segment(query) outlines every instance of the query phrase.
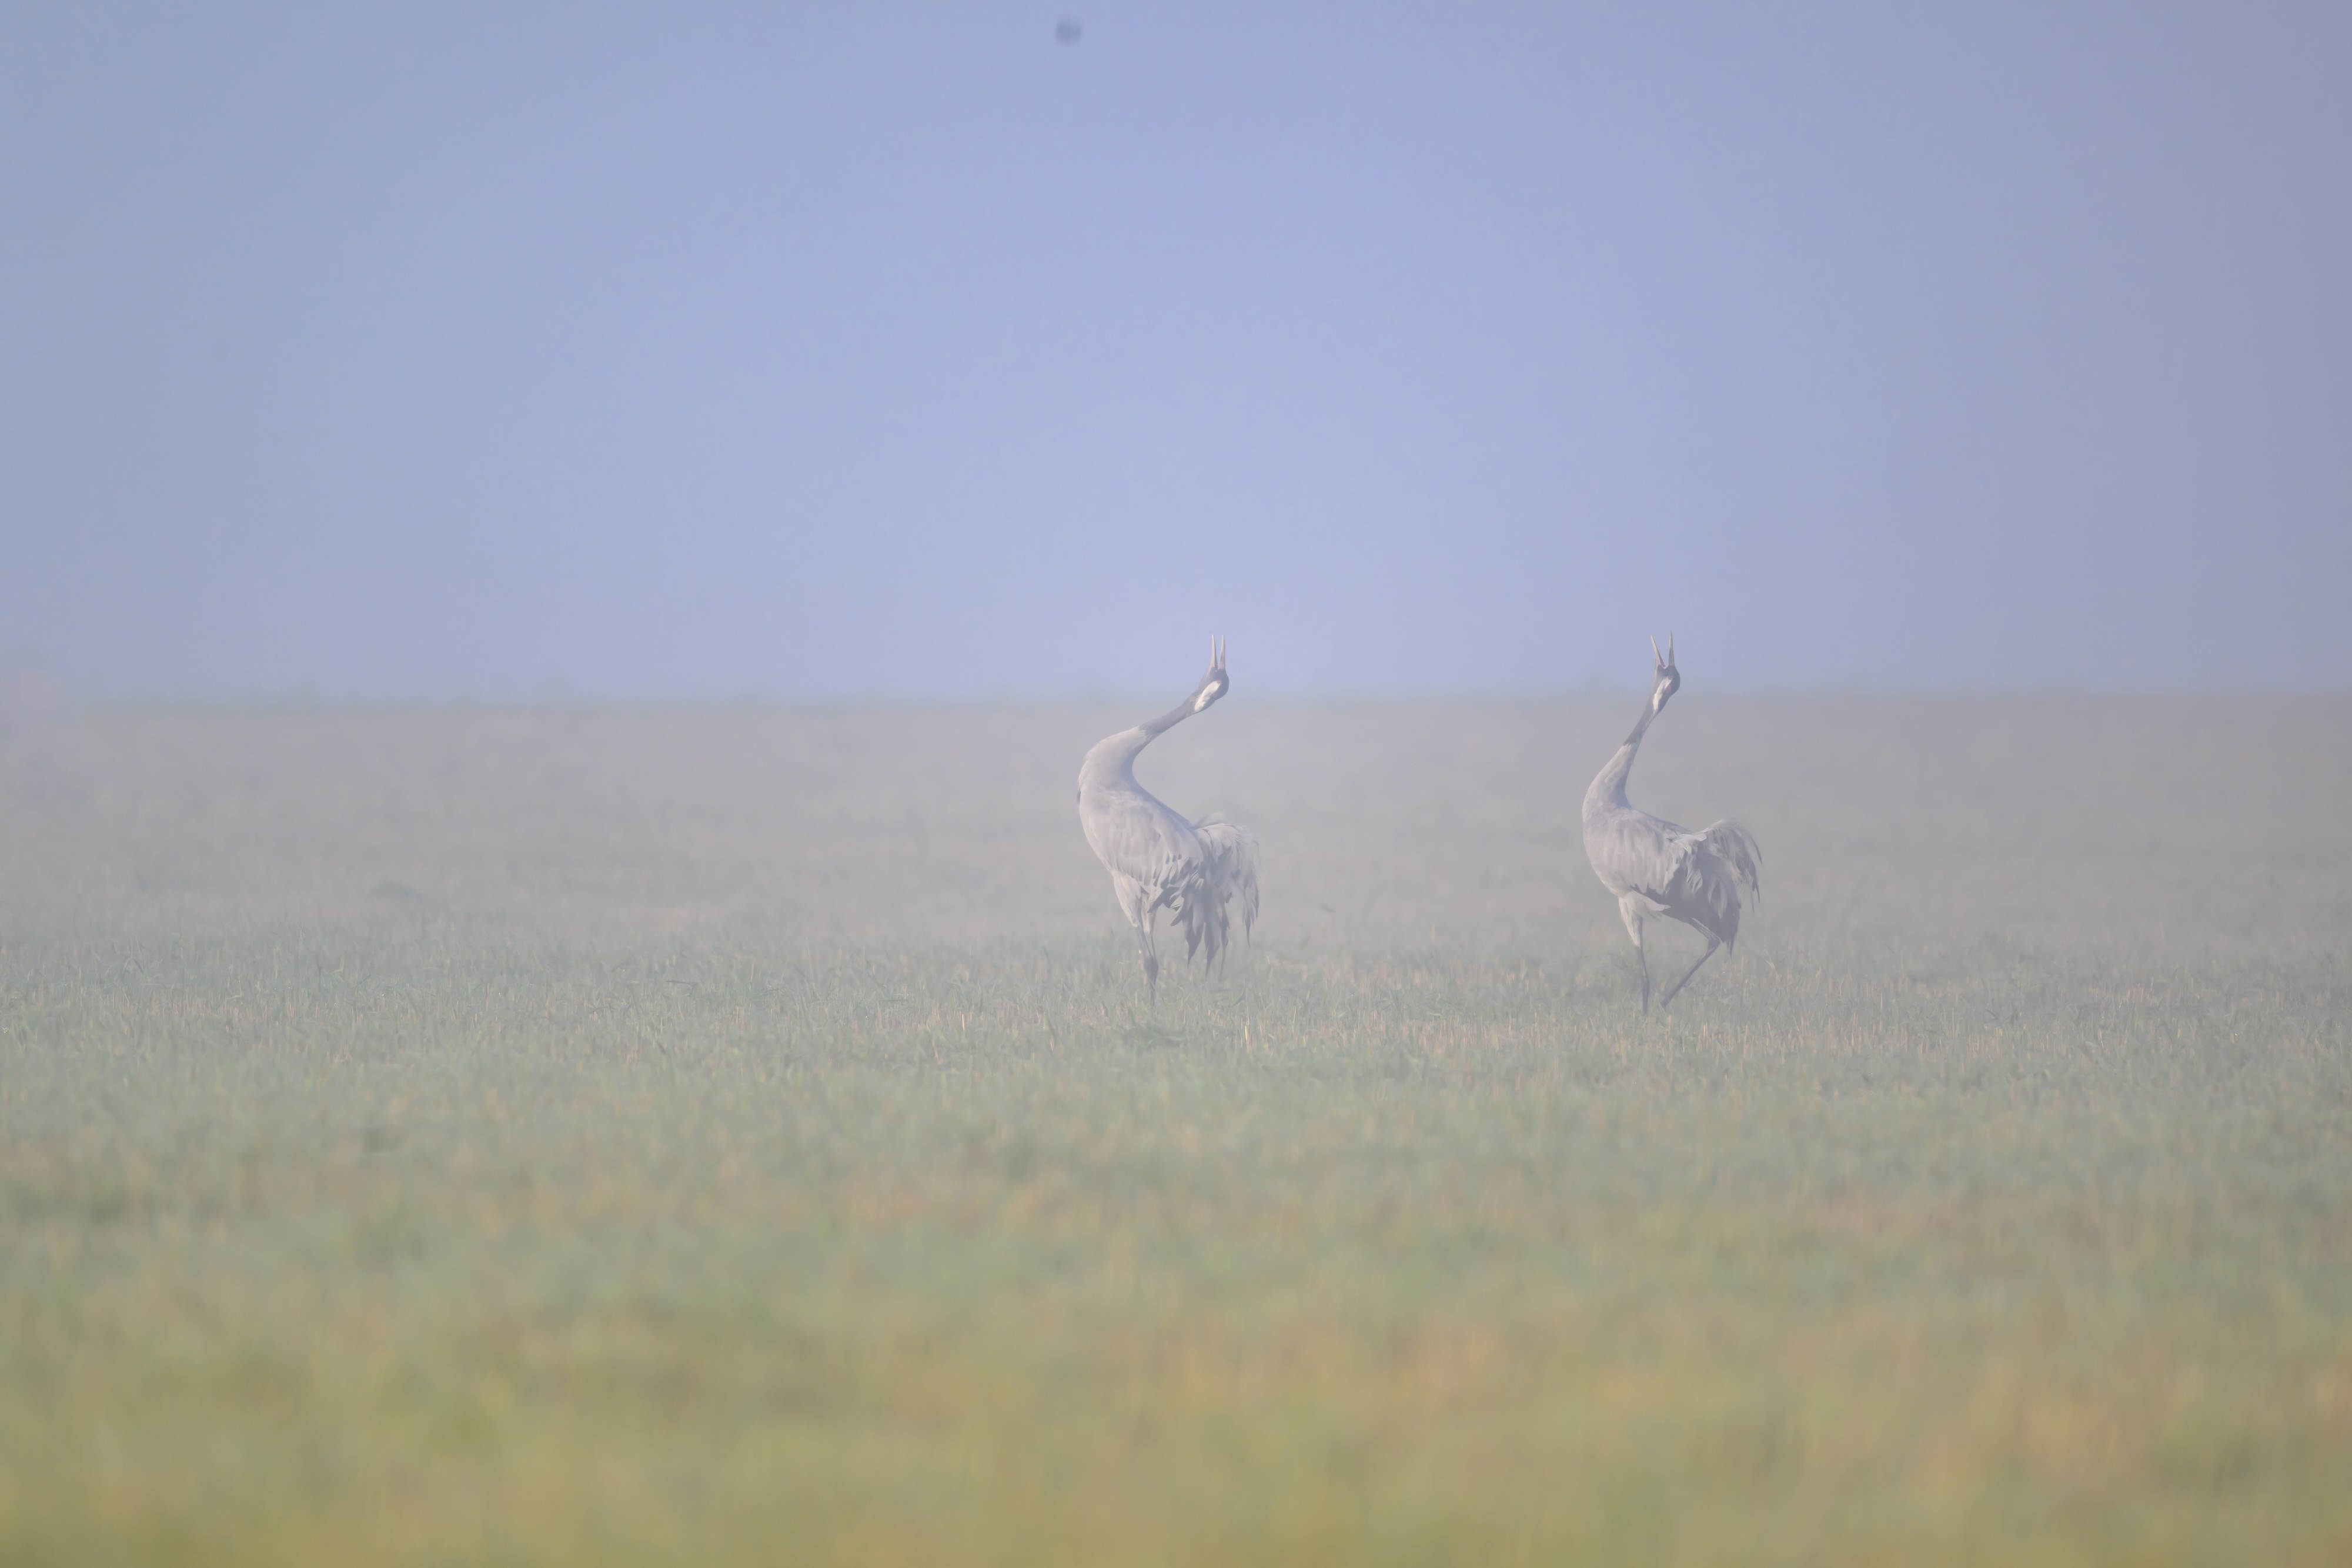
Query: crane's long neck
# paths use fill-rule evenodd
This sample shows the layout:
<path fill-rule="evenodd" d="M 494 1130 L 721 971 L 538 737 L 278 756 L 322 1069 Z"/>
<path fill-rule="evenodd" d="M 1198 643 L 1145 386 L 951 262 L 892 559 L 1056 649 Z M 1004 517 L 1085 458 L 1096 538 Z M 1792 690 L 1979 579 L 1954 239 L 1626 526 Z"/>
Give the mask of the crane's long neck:
<path fill-rule="evenodd" d="M 1137 747 L 1139 752 L 1142 746 L 1196 712 L 1197 692 L 1193 697 L 1189 697 L 1168 713 L 1139 727 L 1143 738 Z"/>
<path fill-rule="evenodd" d="M 1087 776 L 1101 779 L 1108 777 L 1097 770 L 1107 767 L 1132 784 L 1131 768 L 1134 760 L 1151 740 L 1193 714 L 1195 698 L 1188 698 L 1166 715 L 1108 737 L 1090 751 L 1085 764 Z"/>
<path fill-rule="evenodd" d="M 1624 741 L 1593 780 L 1588 790 L 1583 808 L 1587 815 L 1603 807 L 1628 808 L 1626 787 L 1631 768 L 1642 740 L 1659 710 L 1654 698 Z"/>

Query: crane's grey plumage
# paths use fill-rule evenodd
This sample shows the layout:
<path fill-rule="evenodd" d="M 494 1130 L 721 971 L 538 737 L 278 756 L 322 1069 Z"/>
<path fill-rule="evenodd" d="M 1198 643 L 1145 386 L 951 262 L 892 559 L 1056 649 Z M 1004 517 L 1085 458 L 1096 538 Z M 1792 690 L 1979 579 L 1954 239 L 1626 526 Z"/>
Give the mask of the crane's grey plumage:
<path fill-rule="evenodd" d="M 1645 731 L 1680 685 L 1670 636 L 1667 653 L 1658 656 L 1654 639 L 1654 690 L 1640 721 L 1588 789 L 1582 810 L 1584 844 L 1601 882 L 1618 898 L 1621 915 L 1636 947 L 1644 1013 L 1652 993 L 1643 940 L 1643 922 L 1650 917 L 1668 917 L 1691 926 L 1707 938 L 1706 950 L 1659 1000 L 1663 1009 L 1719 946 L 1736 946 L 1743 886 L 1750 896 L 1760 897 L 1760 850 L 1747 831 L 1728 819 L 1696 832 L 1639 810 L 1628 803 L 1625 783 Z"/>
<path fill-rule="evenodd" d="M 1232 906 L 1238 904 L 1246 936 L 1258 910 L 1257 843 L 1247 830 L 1216 813 L 1190 823 L 1136 783 L 1131 768 L 1137 755 L 1159 735 L 1220 699 L 1229 687 L 1223 641 L 1213 638 L 1210 667 L 1192 695 L 1165 716 L 1105 738 L 1088 751 L 1080 768 L 1077 794 L 1080 820 L 1089 844 L 1109 872 L 1119 905 L 1135 930 L 1149 988 L 1155 994 L 1159 965 L 1153 934 L 1159 910 L 1169 909 L 1185 931 L 1188 960 L 1205 947 L 1205 964 L 1217 964 L 1228 944 Z"/>

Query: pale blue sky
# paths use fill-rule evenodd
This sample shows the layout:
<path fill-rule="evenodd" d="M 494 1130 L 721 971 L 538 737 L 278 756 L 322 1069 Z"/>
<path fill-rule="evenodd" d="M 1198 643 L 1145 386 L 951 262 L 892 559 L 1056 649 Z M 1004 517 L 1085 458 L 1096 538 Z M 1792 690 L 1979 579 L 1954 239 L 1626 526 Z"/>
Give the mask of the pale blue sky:
<path fill-rule="evenodd" d="M 1719 686 L 2344 687 L 2352 666 L 2352 9 L 2339 5 L 1329 6 L 1107 4 L 724 7 L 98 6 L 16 2 L 0 19 L 0 646 L 36 644 L 70 682 L 112 694 L 814 695 L 1184 690 L 1214 630 L 1229 636 L 1237 691 L 1539 688 L 1645 676 L 1649 633 L 1678 632 L 1687 676 Z"/>

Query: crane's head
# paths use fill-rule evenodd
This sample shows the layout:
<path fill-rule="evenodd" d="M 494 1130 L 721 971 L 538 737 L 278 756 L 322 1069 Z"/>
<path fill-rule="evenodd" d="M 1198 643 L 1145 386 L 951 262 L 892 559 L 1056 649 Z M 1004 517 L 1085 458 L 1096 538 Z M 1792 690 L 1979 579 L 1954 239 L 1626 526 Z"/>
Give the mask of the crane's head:
<path fill-rule="evenodd" d="M 1197 689 L 1192 704 L 1192 712 L 1202 712 L 1226 694 L 1230 685 L 1225 667 L 1223 639 L 1213 637 L 1209 667 Z"/>
<path fill-rule="evenodd" d="M 1671 633 L 1664 654 L 1659 654 L 1654 638 L 1652 639 L 1654 664 L 1654 685 L 1650 706 L 1653 716 L 1661 711 L 1667 701 L 1679 687 L 1680 679 L 1675 658 L 1673 637 Z"/>

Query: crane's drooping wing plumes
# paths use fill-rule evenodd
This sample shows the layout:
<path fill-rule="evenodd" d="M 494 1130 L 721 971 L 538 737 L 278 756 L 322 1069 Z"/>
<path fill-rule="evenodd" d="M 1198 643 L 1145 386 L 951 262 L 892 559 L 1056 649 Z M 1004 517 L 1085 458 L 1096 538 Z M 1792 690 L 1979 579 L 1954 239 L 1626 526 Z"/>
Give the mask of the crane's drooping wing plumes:
<path fill-rule="evenodd" d="M 1744 886 L 1750 896 L 1760 900 L 1761 852 L 1753 837 L 1738 821 L 1727 819 L 1715 823 L 1697 835 L 1718 875 L 1727 875 Z M 1737 894 L 1731 896 L 1735 911 L 1737 907 Z M 1732 922 L 1736 929 L 1736 912 Z"/>
<path fill-rule="evenodd" d="M 1219 814 L 1211 814 L 1193 825 L 1203 855 L 1199 875 L 1183 894 L 1180 913 L 1186 933 L 1188 963 L 1197 948 L 1206 946 L 1205 964 L 1216 965 L 1228 943 L 1232 905 L 1238 904 L 1247 936 L 1258 912 L 1258 844 L 1248 830 Z"/>
<path fill-rule="evenodd" d="M 1671 840 L 1672 872 L 1657 892 L 1658 900 L 1675 915 L 1718 937 L 1727 946 L 1735 946 L 1741 914 L 1740 887 L 1760 897 L 1760 853 L 1753 839 L 1736 822 L 1725 820 L 1698 833 L 1678 829 Z"/>

